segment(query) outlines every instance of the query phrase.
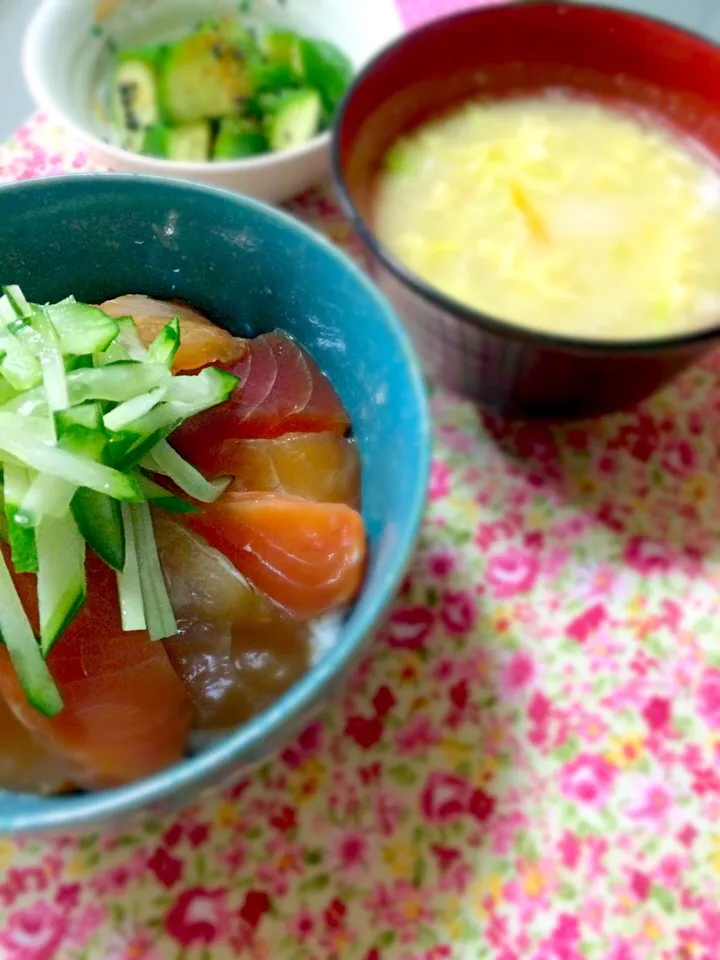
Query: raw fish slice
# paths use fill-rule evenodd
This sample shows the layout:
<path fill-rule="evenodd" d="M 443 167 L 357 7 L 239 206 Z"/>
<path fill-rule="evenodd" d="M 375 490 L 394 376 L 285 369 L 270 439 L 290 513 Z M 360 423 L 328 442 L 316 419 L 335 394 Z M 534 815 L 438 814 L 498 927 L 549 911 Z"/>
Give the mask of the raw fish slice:
<path fill-rule="evenodd" d="M 61 757 L 56 756 L 37 743 L 0 696 L 0 790 L 32 793 L 46 796 L 68 791 L 72 788 L 68 765 Z"/>
<path fill-rule="evenodd" d="M 310 663 L 309 635 L 304 625 L 287 620 L 276 607 L 254 590 L 222 554 L 180 523 L 159 514 L 155 518 L 156 536 L 162 563 L 179 626 L 178 636 L 164 642 L 173 667 L 185 683 L 194 707 L 193 728 L 203 730 L 229 728 L 245 721 L 266 707 L 305 673 Z"/>
<path fill-rule="evenodd" d="M 251 491 L 284 493 L 301 497 L 318 502 L 341 503 L 357 508 L 360 499 L 361 465 L 356 442 L 334 434 L 325 432 L 320 433 L 291 434 L 272 440 L 227 440 L 218 446 L 209 448 L 197 459 L 202 470 L 210 477 L 232 476 L 237 479 L 232 489 Z"/>
<path fill-rule="evenodd" d="M 199 513 L 188 517 L 187 523 L 225 555 L 253 585 L 294 618 L 312 620 L 349 603 L 359 591 L 364 570 L 366 544 L 363 520 L 357 512 L 342 504 L 318 504 L 301 498 L 271 493 L 247 493 L 229 492 Z"/>
<path fill-rule="evenodd" d="M 47 661 L 64 700 L 64 709 L 53 719 L 44 718 L 28 704 L 4 648 L 0 649 L 0 690 L 16 715 L 42 744 L 69 763 L 75 783 L 90 790 L 130 783 L 164 768 L 182 758 L 192 712 L 186 691 L 175 674 L 161 643 L 152 643 L 146 632 L 122 632 L 114 572 L 91 553 L 87 554 L 88 601 L 52 651 Z M 34 578 L 30 575 L 17 575 L 13 578 L 33 624 L 37 627 L 37 608 Z"/>
<path fill-rule="evenodd" d="M 173 443 L 189 460 L 202 449 L 217 445 L 227 439 L 271 439 L 295 432 L 331 432 L 342 436 L 350 427 L 349 417 L 331 384 L 308 353 L 293 339 L 279 330 L 247 341 L 249 352 L 237 363 L 225 368 L 240 378 L 240 385 L 226 403 L 188 421 L 173 435 Z"/>
<path fill-rule="evenodd" d="M 176 316 L 179 316 L 181 339 L 180 346 L 173 365 L 173 372 L 196 370 L 211 364 L 233 364 L 246 353 L 246 341 L 235 337 L 223 329 L 214 325 L 200 313 L 182 303 L 157 300 L 143 295 L 131 294 L 104 302 L 100 307 L 112 318 L 130 316 L 134 319 L 141 337 L 147 345 L 151 344 L 163 327 Z"/>

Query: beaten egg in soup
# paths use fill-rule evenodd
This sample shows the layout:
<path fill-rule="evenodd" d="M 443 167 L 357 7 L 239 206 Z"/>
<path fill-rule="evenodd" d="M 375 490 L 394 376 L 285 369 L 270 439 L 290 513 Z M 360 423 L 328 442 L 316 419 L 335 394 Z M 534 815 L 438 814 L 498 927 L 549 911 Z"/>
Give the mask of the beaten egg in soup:
<path fill-rule="evenodd" d="M 720 321 L 720 174 L 695 146 L 678 140 L 659 124 L 562 93 L 529 98 L 471 103 L 408 134 L 390 149 L 379 181 L 375 212 L 375 226 L 382 243 L 417 276 L 449 296 L 483 312 L 539 331 L 593 339 L 647 339 L 681 333 Z"/>

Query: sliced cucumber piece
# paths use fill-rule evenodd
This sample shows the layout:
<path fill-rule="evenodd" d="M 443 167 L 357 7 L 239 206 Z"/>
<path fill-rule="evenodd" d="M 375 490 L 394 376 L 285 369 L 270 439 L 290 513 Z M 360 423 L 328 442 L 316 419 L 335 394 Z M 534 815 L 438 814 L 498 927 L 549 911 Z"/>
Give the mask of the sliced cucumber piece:
<path fill-rule="evenodd" d="M 297 48 L 300 37 L 294 32 L 282 30 L 267 30 L 260 35 L 259 46 L 262 53 L 270 62 L 289 66 L 296 70 L 298 62 L 298 55 Z"/>
<path fill-rule="evenodd" d="M 121 404 L 104 416 L 104 424 L 107 430 L 120 431 L 147 414 L 157 406 L 163 399 L 167 391 L 167 387 L 160 387 L 135 397 Z"/>
<path fill-rule="evenodd" d="M 145 129 L 159 122 L 160 114 L 157 74 L 159 64 L 150 59 L 128 51 L 119 57 L 111 85 L 110 106 L 112 121 L 116 129 L 122 146 L 136 153 L 141 145 Z"/>
<path fill-rule="evenodd" d="M 64 449 L 95 460 L 101 460 L 109 440 L 109 436 L 104 426 L 102 404 L 96 401 L 79 404 L 68 410 L 56 412 L 54 416 L 58 445 Z"/>
<path fill-rule="evenodd" d="M 153 156 L 178 162 L 205 162 L 210 158 L 212 141 L 212 132 L 208 121 L 199 121 L 172 127 L 160 125 L 147 129 L 141 152 L 146 155 Z"/>
<path fill-rule="evenodd" d="M 271 151 L 283 151 L 295 148 L 312 140 L 319 133 L 322 110 L 322 101 L 320 95 L 316 90 L 308 88 L 287 93 L 281 97 L 275 108 L 274 113 L 267 119 L 267 130 Z"/>
<path fill-rule="evenodd" d="M 140 394 L 171 383 L 172 377 L 167 368 L 160 364 L 125 360 L 111 363 L 99 368 L 82 368 L 67 374 L 67 380 L 70 402 L 74 407 L 87 401 L 100 400 L 122 403 Z M 26 417 L 34 417 L 42 414 L 47 409 L 43 388 L 23 393 L 0 408 L 0 413 L 14 413 Z"/>
<path fill-rule="evenodd" d="M 176 486 L 193 499 L 205 503 L 214 503 L 225 491 L 232 481 L 232 476 L 213 481 L 208 480 L 192 465 L 186 461 L 165 441 L 161 441 L 153 449 L 150 455 L 143 463 L 146 469 L 159 473 L 169 478 Z"/>
<path fill-rule="evenodd" d="M 239 105 L 252 94 L 252 80 L 245 60 L 234 42 L 230 42 L 216 29 L 208 27 L 174 45 L 169 52 L 159 76 L 159 94 L 162 107 L 169 119 L 175 123 L 186 124 L 212 118 L 218 118 L 236 113 Z"/>
<path fill-rule="evenodd" d="M 68 511 L 76 489 L 76 485 L 41 472 L 33 480 L 16 514 L 16 522 L 32 527 L 37 528 L 43 517 L 48 516 L 61 519 Z"/>
<path fill-rule="evenodd" d="M 31 323 L 40 340 L 39 360 L 43 378 L 43 382 L 49 411 L 53 412 L 65 409 L 69 406 L 69 394 L 63 357 L 58 333 L 46 310 L 39 306 L 33 312 Z"/>
<path fill-rule="evenodd" d="M 145 630 L 147 626 L 145 615 L 135 534 L 135 529 L 130 506 L 126 504 L 121 504 L 121 526 L 124 536 L 124 564 L 117 573 L 118 592 L 120 604 L 122 628 L 126 631 Z"/>
<path fill-rule="evenodd" d="M 151 639 L 156 640 L 166 639 L 177 634 L 177 625 L 170 601 L 157 550 L 150 509 L 147 503 L 136 503 L 129 506 L 127 512 L 133 526 L 146 622 Z"/>
<path fill-rule="evenodd" d="M 36 423 L 29 418 L 23 418 L 13 414 L 0 413 L 0 451 L 22 462 L 25 466 L 37 471 L 49 473 L 78 487 L 85 486 L 124 501 L 136 502 L 142 500 L 142 495 L 134 479 L 118 471 L 54 446 L 48 435 L 39 429 L 41 422 Z"/>
<path fill-rule="evenodd" d="M 60 694 L 41 653 L 40 647 L 35 637 L 29 620 L 14 585 L 4 557 L 0 552 L 0 632 L 21 685 L 30 704 L 46 717 L 51 717 L 62 711 L 63 703 Z"/>
<path fill-rule="evenodd" d="M 180 332 L 179 317 L 177 316 L 162 329 L 148 349 L 148 362 L 161 364 L 170 370 L 180 345 L 181 336 Z"/>
<path fill-rule="evenodd" d="M 43 517 L 36 530 L 38 557 L 38 600 L 40 624 L 41 650 L 46 658 L 57 640 L 79 612 L 86 598 L 85 553 L 85 543 L 71 513 L 66 513 L 63 518 Z"/>
<path fill-rule="evenodd" d="M 5 463 L 4 472 L 4 485 L 5 515 L 13 565 L 17 573 L 36 573 L 38 568 L 38 562 L 34 528 L 29 523 L 18 521 L 17 515 L 31 485 L 31 478 L 29 472 L 20 466 Z"/>
<path fill-rule="evenodd" d="M 104 562 L 117 571 L 122 571 L 125 565 L 126 543 L 122 520 L 121 503 L 107 496 L 85 488 L 79 488 L 72 499 L 71 509 L 81 534 L 87 543 Z"/>
<path fill-rule="evenodd" d="M 147 357 L 147 350 L 141 338 L 136 324 L 132 317 L 121 318 L 117 321 L 120 331 L 117 340 L 128 352 L 130 359 L 136 361 L 144 361 Z"/>
<path fill-rule="evenodd" d="M 350 85 L 354 72 L 353 65 L 346 55 L 335 45 L 325 40 L 301 37 L 298 41 L 295 52 L 295 67 L 306 85 L 318 91 L 322 99 L 323 106 L 331 118 L 334 113 Z"/>
<path fill-rule="evenodd" d="M 247 119 L 238 117 L 229 117 L 221 121 L 215 143 L 213 155 L 213 159 L 217 161 L 237 159 L 267 153 L 270 149 L 268 140 L 257 123 Z"/>
<path fill-rule="evenodd" d="M 228 399 L 239 382 L 238 378 L 217 368 L 206 368 L 194 376 L 176 376 L 172 378 L 168 389 L 167 400 L 125 429 L 126 439 L 135 434 L 135 445 L 127 452 L 130 459 L 142 445 L 142 457 L 151 451 L 145 442 L 151 437 L 153 445 L 170 433 L 185 420 L 221 403 Z"/>
<path fill-rule="evenodd" d="M 252 63 L 249 67 L 252 79 L 254 96 L 271 93 L 276 93 L 304 85 L 302 79 L 290 64 L 262 62 Z"/>
<path fill-rule="evenodd" d="M 199 508 L 193 504 L 175 495 L 143 474 L 138 472 L 135 476 L 139 486 L 143 493 L 146 500 L 154 506 L 159 507 L 170 513 L 187 515 L 199 512 Z"/>
<path fill-rule="evenodd" d="M 25 343 L 13 336 L 4 336 L 1 344 L 4 355 L 0 364 L 0 372 L 13 390 L 20 392 L 25 391 L 42 384 L 42 371 L 39 361 Z"/>
<path fill-rule="evenodd" d="M 105 314 L 100 308 L 72 301 L 64 301 L 47 307 L 47 313 L 59 336 L 63 354 L 77 356 L 88 355 L 106 350 L 118 334 L 119 328 L 117 321 Z"/>

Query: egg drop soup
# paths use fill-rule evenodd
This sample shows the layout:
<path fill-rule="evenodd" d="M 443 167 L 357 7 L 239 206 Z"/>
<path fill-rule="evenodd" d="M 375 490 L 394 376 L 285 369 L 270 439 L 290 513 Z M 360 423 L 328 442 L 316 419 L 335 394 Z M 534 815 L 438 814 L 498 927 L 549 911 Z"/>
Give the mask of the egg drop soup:
<path fill-rule="evenodd" d="M 408 134 L 390 149 L 379 179 L 374 222 L 380 239 L 393 255 L 419 277 L 443 293 L 486 314 L 547 333 L 590 339 L 629 340 L 671 336 L 705 327 L 720 321 L 720 174 L 698 145 L 678 139 L 669 130 L 640 116 L 555 92 L 536 97 L 471 103 Z"/>

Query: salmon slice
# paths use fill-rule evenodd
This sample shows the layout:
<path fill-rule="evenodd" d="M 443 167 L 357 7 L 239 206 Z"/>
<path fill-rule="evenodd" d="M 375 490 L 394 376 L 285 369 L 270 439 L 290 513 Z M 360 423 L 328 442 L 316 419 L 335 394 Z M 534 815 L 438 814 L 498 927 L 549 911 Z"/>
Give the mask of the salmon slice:
<path fill-rule="evenodd" d="M 247 341 L 247 353 L 235 363 L 224 367 L 240 379 L 240 384 L 226 403 L 189 420 L 173 436 L 173 444 L 188 458 L 204 446 L 215 446 L 227 439 L 272 439 L 289 433 L 310 432 L 329 432 L 342 436 L 350 427 L 349 417 L 333 387 L 312 358 L 296 341 L 279 330 Z"/>
<path fill-rule="evenodd" d="M 291 621 L 247 582 L 223 555 L 182 524 L 158 513 L 155 518 L 156 539 L 179 628 L 178 636 L 165 641 L 165 648 L 172 664 L 188 690 L 194 709 L 193 728 L 200 730 L 214 730 L 234 727 L 265 709 L 306 672 L 310 665 L 309 631 L 305 625 Z"/>
<path fill-rule="evenodd" d="M 51 720 L 40 715 L 27 701 L 4 648 L 0 649 L 0 691 L 15 714 L 38 741 L 69 765 L 74 783 L 88 789 L 101 789 L 132 782 L 162 769 L 182 758 L 190 723 L 191 705 L 182 683 L 176 675 L 161 643 L 153 643 L 145 632 L 122 632 L 114 572 L 90 552 L 87 561 L 88 601 L 51 652 L 47 662 L 65 703 L 61 712 Z M 34 576 L 16 574 L 13 579 L 33 625 L 37 628 L 37 606 Z"/>
<path fill-rule="evenodd" d="M 297 619 L 310 620 L 344 606 L 355 597 L 361 587 L 366 549 L 365 531 L 361 516 L 354 510 L 342 504 L 313 503 L 302 498 L 272 493 L 229 492 L 213 504 L 187 519 L 188 524 L 228 558 L 238 571 L 290 616 Z"/>
<path fill-rule="evenodd" d="M 61 757 L 55 755 L 35 741 L 23 724 L 19 721 L 0 695 L 0 790 L 31 793 L 47 796 L 65 792 L 73 788 L 68 765 Z"/>
<path fill-rule="evenodd" d="M 223 329 L 214 325 L 201 314 L 188 306 L 178 302 L 157 300 L 143 295 L 131 294 L 103 302 L 101 309 L 113 318 L 132 316 L 143 341 L 148 347 L 167 323 L 178 315 L 180 326 L 180 346 L 173 364 L 173 372 L 192 371 L 213 364 L 233 364 L 240 360 L 247 351 L 246 341 L 235 337 Z"/>
<path fill-rule="evenodd" d="M 236 479 L 234 490 L 284 493 L 319 502 L 342 503 L 357 508 L 360 499 L 361 465 L 357 446 L 354 441 L 328 432 L 323 433 L 291 434 L 272 440 L 226 440 L 216 447 L 201 448 L 193 456 L 194 461 L 209 477 L 232 476 Z"/>

